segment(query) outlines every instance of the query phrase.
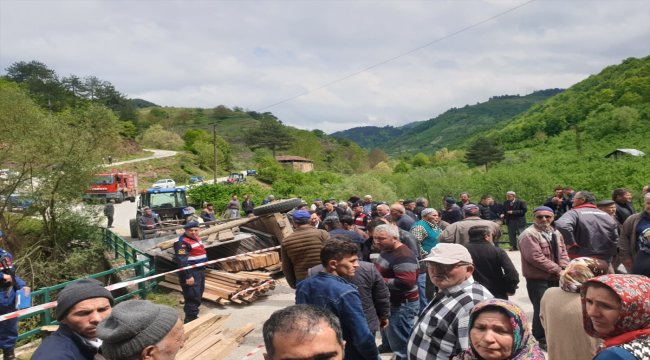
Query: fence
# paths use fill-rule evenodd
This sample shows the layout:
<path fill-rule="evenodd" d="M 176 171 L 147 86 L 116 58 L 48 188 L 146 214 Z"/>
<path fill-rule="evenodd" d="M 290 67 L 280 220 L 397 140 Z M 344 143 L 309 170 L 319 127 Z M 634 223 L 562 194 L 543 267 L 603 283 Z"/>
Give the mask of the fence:
<path fill-rule="evenodd" d="M 105 271 L 87 276 L 86 278 L 98 278 L 110 276 L 125 271 L 129 271 L 129 280 L 143 278 L 155 274 L 154 260 L 151 256 L 133 247 L 125 240 L 118 235 L 104 228 L 98 228 L 102 233 L 103 244 L 106 250 L 113 254 L 115 260 L 124 261 L 125 265 Z M 24 320 L 38 318 L 34 328 L 18 335 L 18 341 L 41 333 L 41 326 L 49 325 L 57 323 L 52 314 L 52 309 L 47 309 L 19 317 L 19 320 Z M 55 294 L 67 285 L 79 279 L 36 290 L 32 292 L 32 300 L 33 304 L 42 304 L 52 302 Z M 147 292 L 156 286 L 156 281 L 138 283 L 137 289 L 115 298 L 115 301 L 118 302 L 132 297 L 138 295 L 142 298 L 146 298 Z"/>

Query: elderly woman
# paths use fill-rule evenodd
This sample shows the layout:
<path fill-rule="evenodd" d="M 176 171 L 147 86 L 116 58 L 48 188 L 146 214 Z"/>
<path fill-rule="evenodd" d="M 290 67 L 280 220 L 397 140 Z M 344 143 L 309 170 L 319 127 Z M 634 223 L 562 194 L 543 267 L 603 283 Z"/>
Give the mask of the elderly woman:
<path fill-rule="evenodd" d="M 584 320 L 583 326 L 587 334 L 604 340 L 601 351 L 593 358 L 597 360 L 619 359 L 624 360 L 638 360 L 650 358 L 650 278 L 639 275 L 624 275 L 615 274 L 599 276 L 584 283 L 581 291 L 582 309 Z"/>
<path fill-rule="evenodd" d="M 559 281 L 560 287 L 551 288 L 546 291 L 541 299 L 540 312 L 540 320 L 547 334 L 546 339 L 548 347 L 547 360 L 562 360 L 566 359 L 579 360 L 591 360 L 597 352 L 600 343 L 598 339 L 588 336 L 583 330 L 583 322 L 580 292 L 583 284 L 588 280 L 596 276 L 607 274 L 609 264 L 602 260 L 585 257 L 581 257 L 570 261 L 565 270 L 561 272 Z"/>
<path fill-rule="evenodd" d="M 509 301 L 495 298 L 478 303 L 471 311 L 469 323 L 470 328 L 469 337 L 470 348 L 453 359 L 460 360 L 471 360 L 475 359 L 494 360 L 544 360 L 545 356 L 532 335 L 524 312 L 521 308 Z"/>

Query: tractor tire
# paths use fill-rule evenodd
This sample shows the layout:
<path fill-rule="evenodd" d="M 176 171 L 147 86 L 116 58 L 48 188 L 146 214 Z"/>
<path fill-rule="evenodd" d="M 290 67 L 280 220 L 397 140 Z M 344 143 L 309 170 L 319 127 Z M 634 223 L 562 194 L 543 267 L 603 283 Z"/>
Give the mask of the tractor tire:
<path fill-rule="evenodd" d="M 131 238 L 136 239 L 140 238 L 139 237 L 138 226 L 139 228 L 137 219 L 130 219 L 129 223 L 130 227 L 130 232 Z"/>
<path fill-rule="evenodd" d="M 123 202 L 124 200 L 124 194 L 120 192 L 116 200 L 116 203 L 119 204 Z"/>
<path fill-rule="evenodd" d="M 302 200 L 297 198 L 291 198 L 293 199 L 284 200 L 270 203 L 256 207 L 252 210 L 254 215 L 258 216 L 280 212 L 287 212 L 302 204 Z"/>

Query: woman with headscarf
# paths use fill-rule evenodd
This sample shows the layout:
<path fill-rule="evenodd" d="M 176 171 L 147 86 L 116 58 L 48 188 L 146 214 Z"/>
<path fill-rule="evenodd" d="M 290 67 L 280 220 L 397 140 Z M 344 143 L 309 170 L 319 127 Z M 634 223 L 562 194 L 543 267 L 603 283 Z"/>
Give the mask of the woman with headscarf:
<path fill-rule="evenodd" d="M 518 306 L 506 300 L 494 298 L 480 302 L 473 308 L 470 314 L 469 325 L 470 329 L 469 338 L 470 347 L 454 359 L 459 360 L 544 360 L 545 356 L 532 335 L 528 322 L 523 310 Z"/>
<path fill-rule="evenodd" d="M 570 261 L 565 270 L 560 273 L 559 283 L 560 287 L 550 288 L 543 295 L 540 306 L 540 320 L 545 330 L 548 349 L 547 360 L 562 360 L 566 359 L 579 360 L 591 360 L 595 355 L 601 342 L 597 339 L 589 336 L 583 331 L 583 323 L 580 291 L 584 282 L 594 277 L 607 273 L 608 263 L 602 260 L 585 257 L 581 257 Z"/>
<path fill-rule="evenodd" d="M 597 360 L 619 359 L 624 360 L 644 360 L 650 358 L 650 278 L 640 275 L 628 275 L 612 274 L 597 277 L 585 282 L 581 290 L 582 309 L 585 332 L 591 336 L 603 339 L 602 350 L 593 358 Z"/>

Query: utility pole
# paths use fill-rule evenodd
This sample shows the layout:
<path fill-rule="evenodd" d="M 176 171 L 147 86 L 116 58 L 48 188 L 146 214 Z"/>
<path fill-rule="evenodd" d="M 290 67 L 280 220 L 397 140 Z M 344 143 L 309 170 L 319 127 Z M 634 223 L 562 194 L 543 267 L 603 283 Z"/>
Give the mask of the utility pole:
<path fill-rule="evenodd" d="M 213 164 L 214 168 L 213 177 L 213 184 L 217 184 L 217 152 L 216 131 L 216 122 L 212 124 L 213 126 L 213 149 L 214 147 L 213 159 L 214 163 Z"/>

